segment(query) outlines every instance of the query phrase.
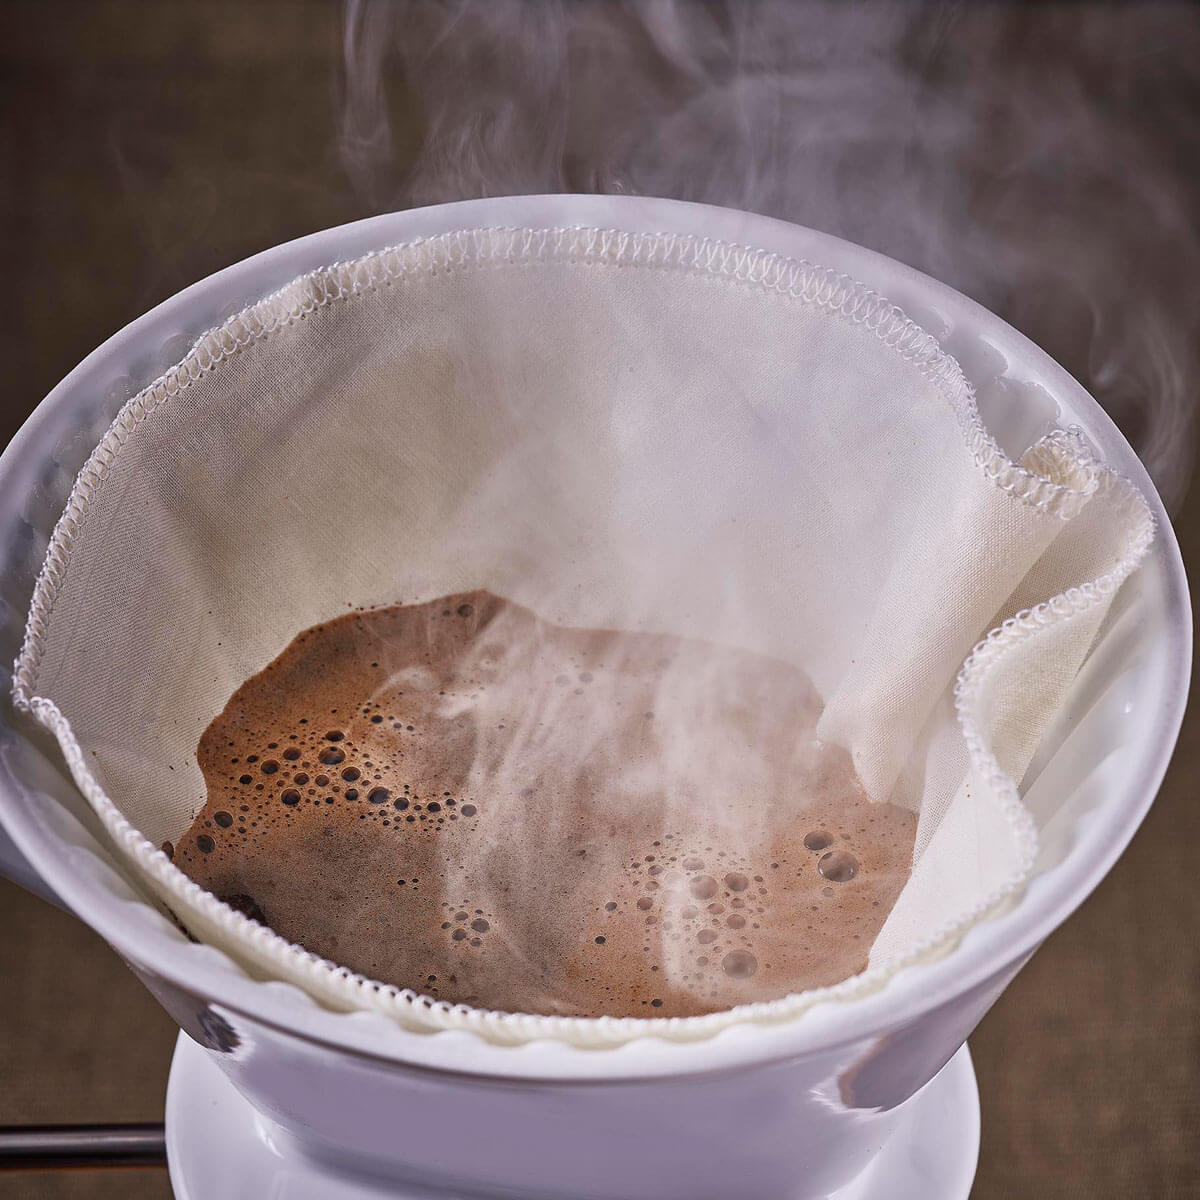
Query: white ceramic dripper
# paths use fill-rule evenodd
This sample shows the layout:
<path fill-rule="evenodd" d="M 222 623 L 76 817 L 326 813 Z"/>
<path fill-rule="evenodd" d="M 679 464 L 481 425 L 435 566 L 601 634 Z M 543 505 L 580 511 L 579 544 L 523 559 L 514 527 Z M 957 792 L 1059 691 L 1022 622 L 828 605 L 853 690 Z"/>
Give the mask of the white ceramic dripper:
<path fill-rule="evenodd" d="M 461 1031 L 415 1035 L 373 1015 L 327 1013 L 287 984 L 257 982 L 216 949 L 191 944 L 134 890 L 57 763 L 56 751 L 24 723 L 5 716 L 1 819 L 37 875 L 111 943 L 266 1120 L 276 1143 L 346 1173 L 529 1196 L 643 1197 L 745 1195 L 794 1198 L 825 1195 L 861 1174 L 901 1122 L 902 1105 L 940 1070 L 1039 942 L 1098 882 L 1132 834 L 1158 786 L 1181 719 L 1190 651 L 1190 619 L 1178 549 L 1141 465 L 1093 400 L 1048 358 L 996 318 L 933 280 L 838 240 L 748 214 L 635 198 L 535 197 L 475 202 L 388 216 L 331 231 L 270 251 L 188 289 L 112 338 L 51 393 L 0 461 L 0 535 L 8 564 L 4 628 L 14 654 L 34 573 L 77 468 L 129 392 L 178 359 L 200 332 L 304 271 L 418 237 L 481 226 L 590 226 L 714 237 L 823 263 L 875 287 L 942 340 L 975 384 L 984 418 L 1001 442 L 1054 416 L 1083 428 L 1106 460 L 1139 484 L 1154 507 L 1163 531 L 1150 559 L 1120 595 L 1106 639 L 1077 682 L 1070 701 L 1027 777 L 1027 804 L 1053 789 L 1059 813 L 1043 835 L 1039 873 L 1012 910 L 973 929 L 947 958 L 901 971 L 879 992 L 848 1003 L 824 1004 L 787 1023 L 737 1025 L 704 1042 L 674 1043 L 646 1037 L 615 1049 L 583 1050 L 551 1040 L 504 1048 Z"/>

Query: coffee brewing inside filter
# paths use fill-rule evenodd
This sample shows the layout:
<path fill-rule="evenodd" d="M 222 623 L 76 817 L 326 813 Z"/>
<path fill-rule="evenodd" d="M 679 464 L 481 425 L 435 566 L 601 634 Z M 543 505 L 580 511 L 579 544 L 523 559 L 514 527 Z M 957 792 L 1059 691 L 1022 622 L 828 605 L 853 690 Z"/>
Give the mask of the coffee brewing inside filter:
<path fill-rule="evenodd" d="M 468 231 L 405 245 L 307 275 L 201 338 L 182 363 L 129 401 L 80 475 L 36 588 L 15 682 L 16 700 L 56 733 L 77 782 L 138 875 L 193 935 L 227 952 L 257 976 L 290 980 L 330 1007 L 378 1009 L 415 1028 L 470 1027 L 500 1040 L 552 1035 L 595 1045 L 663 1028 L 639 1021 L 516 1017 L 422 998 L 422 980 L 383 988 L 292 943 L 196 885 L 159 847 L 180 841 L 207 800 L 196 746 L 238 688 L 272 662 L 299 632 L 352 611 L 486 592 L 560 627 L 684 639 L 779 662 L 811 682 L 816 710 L 802 737 L 845 756 L 865 804 L 897 806 L 915 815 L 911 874 L 866 954 L 866 970 L 816 989 L 669 1023 L 670 1037 L 704 1036 L 738 1019 L 787 1017 L 826 995 L 852 997 L 951 941 L 1014 896 L 1033 870 L 1038 832 L 1016 786 L 1100 631 L 1111 597 L 1144 555 L 1154 533 L 1149 511 L 1135 487 L 1097 462 L 1076 432 L 1054 430 L 1010 461 L 980 423 L 971 389 L 954 360 L 882 297 L 829 270 L 710 240 L 560 228 Z M 742 835 L 752 842 L 782 801 L 746 786 Z M 519 863 L 529 799 L 513 788 L 503 794 L 505 835 Z M 668 788 L 661 799 L 663 832 L 691 829 L 699 818 Z"/>
<path fill-rule="evenodd" d="M 472 591 L 417 604 L 356 611 L 299 634 L 279 658 L 241 687 L 202 737 L 198 753 L 209 801 L 170 854 L 192 879 L 290 940 L 372 978 L 403 986 L 415 980 L 432 998 L 496 1010 L 574 1016 L 694 1016 L 838 982 L 864 969 L 871 945 L 909 874 L 916 822 L 913 811 L 865 798 L 845 751 L 814 737 L 822 705 L 809 680 L 792 664 L 692 638 L 558 626 L 488 592 Z"/>

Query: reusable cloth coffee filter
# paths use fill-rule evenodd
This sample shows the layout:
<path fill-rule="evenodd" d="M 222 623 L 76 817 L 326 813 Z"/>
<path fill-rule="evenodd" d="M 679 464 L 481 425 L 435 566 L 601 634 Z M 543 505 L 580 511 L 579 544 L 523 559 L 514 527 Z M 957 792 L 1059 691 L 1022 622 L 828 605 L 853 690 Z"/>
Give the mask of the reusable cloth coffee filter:
<path fill-rule="evenodd" d="M 882 296 L 818 266 L 708 239 L 577 229 L 477 229 L 406 244 L 306 275 L 203 336 L 182 362 L 128 401 L 80 474 L 38 580 L 15 678 L 15 701 L 55 733 L 75 779 L 134 871 L 196 937 L 227 952 L 257 977 L 290 980 L 331 1008 L 379 1010 L 418 1031 L 465 1027 L 502 1041 L 551 1036 L 597 1046 L 648 1033 L 694 1039 L 744 1019 L 787 1019 L 818 1000 L 874 990 L 901 966 L 948 950 L 966 929 L 1012 900 L 1032 872 L 1039 836 L 1017 784 L 1101 629 L 1110 600 L 1151 544 L 1154 522 L 1138 490 L 1094 459 L 1078 432 L 1053 430 L 1011 461 L 984 428 L 960 366 Z M 206 796 L 195 753 L 199 736 L 235 690 L 305 628 L 355 607 L 421 600 L 482 586 L 569 625 L 661 631 L 744 647 L 800 665 L 826 702 L 817 733 L 848 748 L 868 796 L 919 811 L 912 877 L 872 948 L 866 972 L 831 987 L 702 1017 L 662 1021 L 516 1016 L 433 1002 L 320 959 L 231 909 L 189 880 L 158 847 L 184 833 Z"/>

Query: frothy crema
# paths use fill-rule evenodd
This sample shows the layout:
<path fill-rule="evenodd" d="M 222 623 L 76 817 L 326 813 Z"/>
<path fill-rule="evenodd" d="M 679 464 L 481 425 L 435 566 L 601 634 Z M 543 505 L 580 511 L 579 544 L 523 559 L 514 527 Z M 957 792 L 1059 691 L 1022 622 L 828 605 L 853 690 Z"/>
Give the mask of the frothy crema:
<path fill-rule="evenodd" d="M 801 671 L 771 658 L 666 635 L 567 628 L 483 591 L 428 602 L 353 613 L 302 632 L 271 664 L 240 687 L 202 736 L 198 753 L 208 800 L 173 852 L 175 862 L 201 885 L 290 940 L 357 972 L 443 1000 L 502 1010 L 585 1016 L 690 1016 L 832 983 L 858 972 L 909 873 L 916 815 L 865 799 L 845 752 L 814 740 L 820 700 Z"/>

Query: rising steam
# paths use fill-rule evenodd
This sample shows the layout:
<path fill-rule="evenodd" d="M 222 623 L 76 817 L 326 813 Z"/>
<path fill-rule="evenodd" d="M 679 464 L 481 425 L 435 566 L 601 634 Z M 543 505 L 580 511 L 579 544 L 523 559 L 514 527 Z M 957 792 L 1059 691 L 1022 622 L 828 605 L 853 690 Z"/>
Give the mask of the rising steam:
<path fill-rule="evenodd" d="M 352 0 L 346 8 L 341 150 L 346 169 L 367 205 L 378 210 L 491 195 L 563 191 L 660 195 L 757 211 L 821 229 L 899 258 L 969 294 L 1016 325 L 1072 370 L 1110 411 L 1140 452 L 1170 508 L 1181 503 L 1192 467 L 1200 325 L 1189 293 L 1200 273 L 1200 247 L 1184 174 L 1200 152 L 1200 123 L 1174 119 L 1200 101 L 1200 24 L 1168 6 L 996 6 L 811 3 L 551 2 L 541 0 L 442 3 Z M 404 153 L 400 125 L 417 109 L 425 124 L 416 159 Z"/>

